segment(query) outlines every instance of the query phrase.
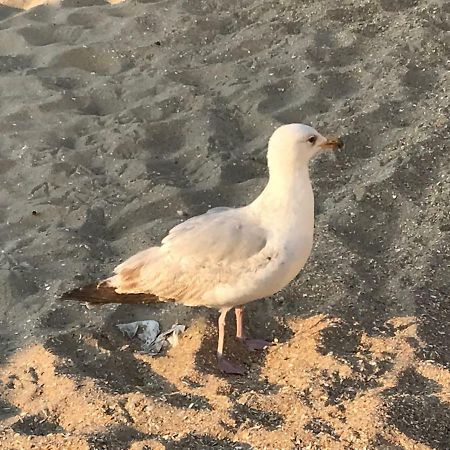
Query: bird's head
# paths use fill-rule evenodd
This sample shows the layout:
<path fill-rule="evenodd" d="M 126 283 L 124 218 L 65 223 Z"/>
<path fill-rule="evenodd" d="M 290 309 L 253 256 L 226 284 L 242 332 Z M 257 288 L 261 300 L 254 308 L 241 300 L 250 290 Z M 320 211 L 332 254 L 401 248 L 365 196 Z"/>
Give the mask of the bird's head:
<path fill-rule="evenodd" d="M 272 135 L 269 141 L 268 152 L 268 159 L 269 169 L 273 169 L 278 166 L 286 167 L 299 168 L 308 165 L 309 160 L 318 154 L 324 151 L 334 150 L 343 146 L 341 139 L 334 137 L 325 137 L 313 128 L 307 125 L 294 123 L 280 126 Z"/>

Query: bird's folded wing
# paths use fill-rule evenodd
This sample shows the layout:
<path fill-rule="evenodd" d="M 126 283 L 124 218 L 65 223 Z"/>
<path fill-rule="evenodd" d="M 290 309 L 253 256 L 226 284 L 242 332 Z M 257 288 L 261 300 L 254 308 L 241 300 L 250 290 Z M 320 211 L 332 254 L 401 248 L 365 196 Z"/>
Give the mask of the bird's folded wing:
<path fill-rule="evenodd" d="M 263 249 L 267 241 L 266 231 L 250 216 L 242 209 L 216 208 L 200 216 L 195 217 L 174 227 L 162 241 L 162 248 L 172 255 L 176 255 L 184 259 L 192 259 L 201 263 L 221 264 L 232 263 L 248 259 Z"/>
<path fill-rule="evenodd" d="M 107 280 L 108 285 L 114 287 L 118 293 L 151 293 L 162 298 L 176 300 L 191 304 L 194 298 L 201 299 L 204 294 L 220 284 L 233 282 L 240 272 L 247 270 L 251 260 L 262 251 L 267 241 L 267 231 L 242 209 L 221 209 L 195 217 L 174 227 L 163 240 L 161 247 L 152 247 L 131 257 L 115 269 L 116 275 Z"/>

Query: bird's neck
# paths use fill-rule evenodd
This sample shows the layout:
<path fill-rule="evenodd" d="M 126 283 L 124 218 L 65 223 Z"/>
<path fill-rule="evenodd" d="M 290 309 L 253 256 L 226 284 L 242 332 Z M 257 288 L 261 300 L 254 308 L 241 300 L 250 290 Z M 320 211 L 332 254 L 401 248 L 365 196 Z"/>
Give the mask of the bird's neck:
<path fill-rule="evenodd" d="M 268 183 L 263 191 L 258 198 L 254 201 L 252 205 L 266 210 L 268 214 L 276 214 L 280 217 L 286 213 L 290 214 L 294 211 L 302 211 L 302 214 L 313 214 L 314 203 L 313 194 L 309 173 L 308 165 L 306 165 L 286 170 L 285 167 L 283 171 L 271 170 Z"/>

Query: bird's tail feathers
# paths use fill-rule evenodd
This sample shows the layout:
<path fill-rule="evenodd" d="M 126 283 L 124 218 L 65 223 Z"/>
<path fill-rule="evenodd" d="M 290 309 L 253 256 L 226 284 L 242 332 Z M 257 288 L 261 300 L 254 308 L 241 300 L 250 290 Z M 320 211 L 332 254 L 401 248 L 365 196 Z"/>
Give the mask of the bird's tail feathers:
<path fill-rule="evenodd" d="M 74 289 L 63 294 L 60 298 L 60 300 L 73 300 L 97 304 L 119 303 L 128 304 L 151 303 L 155 303 L 158 301 L 158 297 L 152 294 L 136 293 L 117 293 L 115 287 L 111 286 L 108 278 L 99 283 L 93 283 L 83 287 Z"/>

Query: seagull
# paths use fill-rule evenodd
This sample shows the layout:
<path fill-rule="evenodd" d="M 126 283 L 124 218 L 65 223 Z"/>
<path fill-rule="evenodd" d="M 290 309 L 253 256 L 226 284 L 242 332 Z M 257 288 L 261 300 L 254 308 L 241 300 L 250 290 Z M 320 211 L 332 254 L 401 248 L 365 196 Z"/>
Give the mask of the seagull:
<path fill-rule="evenodd" d="M 248 205 L 236 208 L 226 207 L 213 208 L 201 215 L 190 218 L 171 229 L 160 245 L 148 248 L 132 256 L 116 267 L 112 276 L 102 281 L 64 293 L 62 299 L 71 299 L 99 304 L 108 303 L 152 303 L 160 301 L 171 301 L 190 306 L 204 306 L 219 309 L 217 358 L 219 370 L 227 374 L 244 374 L 244 368 L 223 355 L 226 315 L 234 307 L 236 318 L 236 338 L 252 350 L 262 350 L 271 344 L 264 340 L 248 338 L 244 333 L 243 308 L 248 303 L 275 294 L 292 281 L 304 266 L 312 250 L 314 226 L 314 198 L 309 173 L 309 161 L 319 153 L 343 147 L 340 138 L 326 138 L 310 126 L 295 123 L 279 126 L 269 139 L 267 156 L 269 179 L 264 189 L 256 199 Z"/>

